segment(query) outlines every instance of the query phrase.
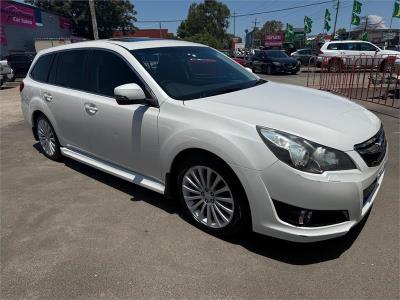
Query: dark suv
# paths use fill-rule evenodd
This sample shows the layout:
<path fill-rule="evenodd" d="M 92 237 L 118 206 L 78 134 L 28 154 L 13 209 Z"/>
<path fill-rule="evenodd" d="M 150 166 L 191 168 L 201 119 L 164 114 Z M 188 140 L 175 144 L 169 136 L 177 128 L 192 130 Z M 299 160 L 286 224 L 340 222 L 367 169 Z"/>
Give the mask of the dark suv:
<path fill-rule="evenodd" d="M 290 57 L 283 51 L 279 50 L 265 50 L 261 51 L 256 51 L 252 59 L 252 70 L 254 73 L 259 72 L 267 74 L 282 73 L 287 73 L 296 74 L 300 68 L 300 64 L 297 60 Z"/>
<path fill-rule="evenodd" d="M 11 54 L 5 57 L 5 58 L 8 62 L 8 63 L 13 70 L 15 75 L 15 77 L 25 77 L 33 60 L 36 54 L 32 53 L 19 53 L 17 54 Z"/>

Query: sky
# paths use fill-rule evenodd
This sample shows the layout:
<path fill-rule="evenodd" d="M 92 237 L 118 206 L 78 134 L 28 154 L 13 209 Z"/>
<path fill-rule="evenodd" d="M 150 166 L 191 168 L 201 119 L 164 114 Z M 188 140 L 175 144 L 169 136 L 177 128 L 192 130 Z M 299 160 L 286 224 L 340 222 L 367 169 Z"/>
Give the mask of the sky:
<path fill-rule="evenodd" d="M 311 34 L 316 34 L 323 31 L 323 21 L 326 8 L 330 10 L 332 18 L 330 24 L 333 31 L 334 11 L 334 4 L 337 0 L 333 0 L 329 3 L 292 10 L 259 15 L 236 18 L 236 35 L 243 38 L 245 29 L 251 29 L 254 25 L 255 18 L 257 18 L 257 25 L 261 27 L 267 20 L 281 20 L 284 24 L 288 23 L 296 27 L 303 27 L 304 16 L 307 15 L 313 19 L 313 30 Z M 182 19 L 186 18 L 189 6 L 194 2 L 203 2 L 192 0 L 160 0 L 156 1 L 148 0 L 131 0 L 138 12 L 137 17 L 138 21 L 143 20 L 159 20 Z M 232 13 L 241 14 L 280 9 L 314 3 L 323 2 L 323 0 L 252 0 L 222 0 L 229 8 Z M 358 0 L 363 4 L 361 16 L 370 15 L 380 15 L 388 28 L 393 10 L 394 0 Z M 345 28 L 349 31 L 353 0 L 340 0 L 340 5 L 337 23 L 337 28 Z M 180 22 L 173 23 L 163 23 L 161 27 L 166 28 L 171 32 L 175 33 Z M 140 28 L 158 28 L 159 23 L 138 23 L 134 24 Z M 400 23 L 399 19 L 393 19 L 392 28 L 400 28 Z M 233 18 L 231 20 L 228 32 L 233 33 Z"/>

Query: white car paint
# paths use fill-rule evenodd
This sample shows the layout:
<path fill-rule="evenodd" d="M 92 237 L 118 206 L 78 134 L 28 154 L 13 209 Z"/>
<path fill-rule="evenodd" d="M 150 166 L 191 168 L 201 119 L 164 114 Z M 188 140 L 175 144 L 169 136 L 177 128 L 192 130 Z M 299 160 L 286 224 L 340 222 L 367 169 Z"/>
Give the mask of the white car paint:
<path fill-rule="evenodd" d="M 387 154 L 377 167 L 368 167 L 363 159 L 354 149 L 354 145 L 366 141 L 377 133 L 381 126 L 380 120 L 373 114 L 362 107 L 346 99 L 326 92 L 270 82 L 252 88 L 210 97 L 186 101 L 171 99 L 128 50 L 172 46 L 204 46 L 181 41 L 165 40 L 153 40 L 137 42 L 108 41 L 79 43 L 46 49 L 37 55 L 31 67 L 44 54 L 65 49 L 100 48 L 118 52 L 132 66 L 148 85 L 158 102 L 160 107 L 145 107 L 139 104 L 120 106 L 106 97 L 37 82 L 28 76 L 24 80 L 25 87 L 21 95 L 22 110 L 27 122 L 32 126 L 32 118 L 35 111 L 42 111 L 51 122 L 59 139 L 64 155 L 160 193 L 165 191 L 166 178 L 177 155 L 186 149 L 203 149 L 215 154 L 227 163 L 237 175 L 247 195 L 252 217 L 252 227 L 254 231 L 276 237 L 299 242 L 311 242 L 344 235 L 365 216 L 372 204 L 382 181 Z M 355 163 L 357 169 L 342 171 L 327 171 L 321 174 L 312 174 L 297 170 L 280 161 L 267 147 L 256 130 L 256 126 L 274 128 L 347 153 Z M 349 210 L 349 221 L 332 225 L 308 228 L 291 225 L 279 219 L 271 199 L 282 199 L 292 205 L 323 210 Z M 92 118 L 82 113 L 86 102 L 94 102 L 102 114 Z M 366 205 L 362 205 L 363 192 L 376 179 L 379 184 Z M 47 102 L 42 99 L 46 92 L 58 101 Z M 95 148 L 91 140 L 99 141 Z"/>

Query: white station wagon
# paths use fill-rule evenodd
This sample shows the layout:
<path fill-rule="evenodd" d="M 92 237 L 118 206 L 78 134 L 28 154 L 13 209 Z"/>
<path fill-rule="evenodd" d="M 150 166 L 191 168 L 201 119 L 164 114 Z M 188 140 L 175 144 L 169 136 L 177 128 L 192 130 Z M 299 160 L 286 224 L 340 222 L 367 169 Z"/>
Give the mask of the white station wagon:
<path fill-rule="evenodd" d="M 23 113 L 41 147 L 42 152 L 50 159 L 58 160 L 65 156 L 154 191 L 180 200 L 186 214 L 193 223 L 207 232 L 218 235 L 230 235 L 247 229 L 279 238 L 301 242 L 310 242 L 344 235 L 365 216 L 370 209 L 382 182 L 387 156 L 385 134 L 380 120 L 366 109 L 343 98 L 322 91 L 270 82 L 259 78 L 221 53 L 204 45 L 173 40 L 121 38 L 72 44 L 44 50 L 37 55 L 20 87 Z"/>

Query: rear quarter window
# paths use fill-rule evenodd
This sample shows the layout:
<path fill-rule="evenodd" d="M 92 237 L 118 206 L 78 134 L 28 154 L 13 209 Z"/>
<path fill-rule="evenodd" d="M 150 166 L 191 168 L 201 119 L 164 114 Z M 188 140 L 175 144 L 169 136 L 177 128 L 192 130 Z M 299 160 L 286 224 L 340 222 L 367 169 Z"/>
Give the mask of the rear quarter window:
<path fill-rule="evenodd" d="M 33 68 L 30 75 L 35 80 L 41 82 L 46 82 L 48 81 L 48 77 L 49 71 L 51 67 L 54 56 L 54 54 L 45 54 L 38 59 Z"/>

